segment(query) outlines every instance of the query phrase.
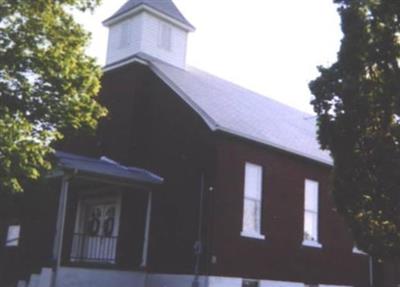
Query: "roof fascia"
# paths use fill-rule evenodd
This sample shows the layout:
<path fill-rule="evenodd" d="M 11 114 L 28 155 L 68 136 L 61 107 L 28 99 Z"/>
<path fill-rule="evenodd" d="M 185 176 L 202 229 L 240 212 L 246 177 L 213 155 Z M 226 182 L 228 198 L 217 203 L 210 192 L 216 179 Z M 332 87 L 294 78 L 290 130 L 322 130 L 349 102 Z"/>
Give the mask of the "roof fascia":
<path fill-rule="evenodd" d="M 144 65 L 149 65 L 148 62 L 142 59 L 141 59 L 135 55 L 133 57 L 129 57 L 124 60 L 121 60 L 115 63 L 110 64 L 102 68 L 103 72 L 107 72 L 121 67 L 134 62 Z"/>
<path fill-rule="evenodd" d="M 65 175 L 70 175 L 74 178 L 82 179 L 90 181 L 100 182 L 115 185 L 121 186 L 140 187 L 142 188 L 161 185 L 165 181 L 160 177 L 159 182 L 140 181 L 126 178 L 125 177 L 121 177 L 106 175 L 101 173 L 89 172 L 77 169 L 59 166 L 55 171 L 46 176 L 48 178 L 56 178 L 61 177 Z"/>
<path fill-rule="evenodd" d="M 157 10 L 144 4 L 141 4 L 136 7 L 126 12 L 116 16 L 103 21 L 103 25 L 107 27 L 108 27 L 121 21 L 127 18 L 143 11 L 150 13 L 157 17 L 167 21 L 189 32 L 194 32 L 195 28 L 185 24 L 181 22 L 170 16 L 160 12 Z"/>
<path fill-rule="evenodd" d="M 138 181 L 121 178 L 115 178 L 110 176 L 106 176 L 99 174 L 90 173 L 82 172 L 78 172 L 78 174 L 74 177 L 76 178 L 91 181 L 100 182 L 113 185 L 129 187 L 146 188 L 153 186 L 157 186 L 161 184 L 162 183 L 140 182 Z"/>
<path fill-rule="evenodd" d="M 334 162 L 320 158 L 318 157 L 308 155 L 310 154 L 303 153 L 293 149 L 291 149 L 281 145 L 273 143 L 269 141 L 263 140 L 259 138 L 247 135 L 247 134 L 237 132 L 227 128 L 222 127 L 218 127 L 216 131 L 217 131 L 228 134 L 235 137 L 239 137 L 245 139 L 276 149 L 290 154 L 299 156 L 306 159 L 315 161 L 324 165 L 325 165 L 332 167 Z"/>

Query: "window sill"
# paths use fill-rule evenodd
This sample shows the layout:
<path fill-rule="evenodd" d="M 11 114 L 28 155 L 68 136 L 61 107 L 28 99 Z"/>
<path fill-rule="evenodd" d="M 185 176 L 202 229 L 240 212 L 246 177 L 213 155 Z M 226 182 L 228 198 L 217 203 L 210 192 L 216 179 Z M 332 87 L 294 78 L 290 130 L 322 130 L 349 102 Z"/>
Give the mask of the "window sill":
<path fill-rule="evenodd" d="M 239 234 L 243 237 L 245 237 L 255 239 L 263 240 L 265 239 L 265 235 L 259 233 L 244 231 L 243 231 Z"/>
<path fill-rule="evenodd" d="M 303 246 L 315 248 L 322 248 L 322 244 L 318 243 L 320 242 L 309 240 L 304 240 L 302 243 Z"/>
<path fill-rule="evenodd" d="M 355 247 L 353 247 L 352 252 L 355 254 L 362 255 L 366 255 L 368 254 L 364 252 Z"/>

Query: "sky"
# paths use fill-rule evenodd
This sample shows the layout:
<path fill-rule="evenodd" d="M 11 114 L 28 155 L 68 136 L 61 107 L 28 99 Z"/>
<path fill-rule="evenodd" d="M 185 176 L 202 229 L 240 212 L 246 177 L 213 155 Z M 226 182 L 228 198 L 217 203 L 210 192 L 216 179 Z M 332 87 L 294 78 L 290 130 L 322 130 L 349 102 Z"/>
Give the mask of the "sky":
<path fill-rule="evenodd" d="M 326 66 L 335 62 L 341 39 L 340 20 L 332 0 L 177 0 L 173 1 L 187 19 L 196 27 L 196 31 L 190 34 L 187 55 L 187 64 L 221 77 L 254 91 L 306 112 L 312 113 L 312 107 L 309 103 L 312 97 L 307 84 L 318 75 L 317 66 L 322 65 Z M 100 65 L 104 65 L 107 45 L 107 29 L 100 23 L 115 12 L 127 0 L 103 0 L 103 4 L 92 13 L 76 14 L 76 18 L 93 35 L 87 53 L 97 58 Z"/>

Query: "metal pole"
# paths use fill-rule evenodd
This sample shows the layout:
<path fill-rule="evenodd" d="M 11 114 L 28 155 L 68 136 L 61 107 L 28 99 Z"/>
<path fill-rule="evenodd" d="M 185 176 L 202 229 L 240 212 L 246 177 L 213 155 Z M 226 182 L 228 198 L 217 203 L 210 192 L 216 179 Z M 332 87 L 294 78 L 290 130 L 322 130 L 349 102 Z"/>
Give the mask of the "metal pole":
<path fill-rule="evenodd" d="M 145 231 L 144 235 L 144 239 L 142 256 L 142 260 L 141 267 L 144 268 L 147 266 L 148 256 L 149 239 L 150 227 L 151 218 L 152 202 L 152 191 L 149 191 L 147 208 L 146 215 Z"/>
<path fill-rule="evenodd" d="M 198 229 L 198 237 L 197 241 L 194 246 L 196 258 L 195 267 L 194 269 L 195 275 L 194 279 L 192 283 L 192 287 L 196 287 L 200 286 L 199 278 L 200 270 L 200 261 L 203 250 L 202 234 L 203 218 L 203 212 L 204 190 L 205 181 L 204 176 L 204 172 L 201 173 L 200 184 L 200 193 L 199 208 Z"/>
<path fill-rule="evenodd" d="M 51 286 L 54 287 L 56 286 L 57 277 L 59 268 L 61 264 L 62 250 L 63 245 L 64 229 L 66 213 L 67 204 L 67 200 L 69 185 L 69 176 L 63 176 L 61 184 L 61 188 L 59 197 L 58 208 L 57 220 L 56 227 L 56 232 L 54 241 L 53 258 L 55 263 L 53 271 L 52 282 Z"/>
<path fill-rule="evenodd" d="M 372 287 L 373 285 L 373 279 L 374 281 L 373 274 L 373 261 L 372 256 L 369 256 L 369 276 L 370 286 Z"/>

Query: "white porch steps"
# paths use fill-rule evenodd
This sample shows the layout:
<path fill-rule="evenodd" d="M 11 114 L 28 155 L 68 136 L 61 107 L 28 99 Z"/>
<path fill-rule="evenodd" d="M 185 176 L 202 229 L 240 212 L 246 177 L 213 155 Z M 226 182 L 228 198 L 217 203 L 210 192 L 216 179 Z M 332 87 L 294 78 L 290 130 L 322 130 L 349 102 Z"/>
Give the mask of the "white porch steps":
<path fill-rule="evenodd" d="M 39 287 L 39 285 L 40 275 L 38 274 L 32 274 L 30 277 L 30 278 L 29 282 L 28 287 Z"/>
<path fill-rule="evenodd" d="M 51 287 L 52 272 L 51 268 L 42 268 L 41 273 L 39 274 L 32 274 L 29 279 L 29 281 L 20 280 L 17 284 L 17 287 Z"/>
<path fill-rule="evenodd" d="M 36 287 L 51 287 L 52 273 L 53 275 L 52 269 L 50 268 L 43 268 L 41 271 L 39 282 L 39 285 Z"/>

